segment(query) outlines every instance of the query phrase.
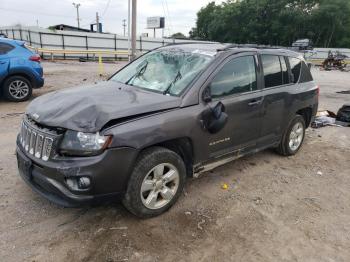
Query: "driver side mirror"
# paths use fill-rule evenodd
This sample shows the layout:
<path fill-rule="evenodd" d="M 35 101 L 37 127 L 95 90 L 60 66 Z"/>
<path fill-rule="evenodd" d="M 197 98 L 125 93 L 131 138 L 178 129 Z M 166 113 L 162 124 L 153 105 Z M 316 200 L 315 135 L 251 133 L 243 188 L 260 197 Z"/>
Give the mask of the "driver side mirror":
<path fill-rule="evenodd" d="M 212 101 L 210 86 L 207 86 L 204 90 L 202 94 L 202 98 L 205 103 L 208 103 Z"/>

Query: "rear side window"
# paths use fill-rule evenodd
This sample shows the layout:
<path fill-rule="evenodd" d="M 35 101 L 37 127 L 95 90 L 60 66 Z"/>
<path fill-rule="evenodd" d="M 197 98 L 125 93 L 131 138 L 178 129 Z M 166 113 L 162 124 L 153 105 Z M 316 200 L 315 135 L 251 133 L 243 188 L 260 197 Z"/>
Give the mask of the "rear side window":
<path fill-rule="evenodd" d="M 299 79 L 300 75 L 302 62 L 301 60 L 297 58 L 289 57 L 289 62 L 292 74 L 294 79 L 292 79 L 294 83 L 297 83 Z"/>
<path fill-rule="evenodd" d="M 303 60 L 301 64 L 302 65 L 301 68 L 301 74 L 299 82 L 301 83 L 313 81 L 313 77 L 312 76 L 309 68 Z"/>
<path fill-rule="evenodd" d="M 234 94 L 247 92 L 252 91 L 257 89 L 256 73 L 255 60 L 253 56 L 242 56 L 234 59 L 225 64 L 217 74 L 212 81 L 210 86 L 211 90 L 211 94 L 213 98 L 226 96 Z"/>
<path fill-rule="evenodd" d="M 280 59 L 282 71 L 282 80 L 283 84 L 289 84 L 289 77 L 288 70 L 286 62 L 285 57 L 281 56 L 279 57 Z"/>
<path fill-rule="evenodd" d="M 6 54 L 13 49 L 15 48 L 11 45 L 6 43 L 0 43 L 0 55 L 2 55 Z"/>
<path fill-rule="evenodd" d="M 279 56 L 273 55 L 261 55 L 262 62 L 263 66 L 265 85 L 265 88 L 273 87 L 275 86 L 279 86 L 283 84 L 283 76 L 281 68 L 281 64 L 280 61 Z"/>

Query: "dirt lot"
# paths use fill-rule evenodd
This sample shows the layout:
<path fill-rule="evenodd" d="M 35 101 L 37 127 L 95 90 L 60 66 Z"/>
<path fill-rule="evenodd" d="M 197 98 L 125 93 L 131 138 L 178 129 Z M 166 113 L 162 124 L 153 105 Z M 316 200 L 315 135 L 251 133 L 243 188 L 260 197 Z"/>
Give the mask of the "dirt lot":
<path fill-rule="evenodd" d="M 245 261 L 350 261 L 350 128 L 328 127 L 316 130 L 308 129 L 304 147 L 295 157 L 283 158 L 269 150 L 236 161 L 187 182 L 184 194 L 170 211 L 159 217 L 146 220 L 140 220 L 131 215 L 119 204 L 108 204 L 97 207 L 74 209 L 65 209 L 50 203 L 31 191 L 17 174 L 16 160 L 14 155 L 16 134 L 27 103 L 8 103 L 0 100 L 0 261 Z M 100 79 L 97 75 L 97 64 L 72 62 L 44 63 L 46 86 L 34 92 L 35 96 L 55 90 L 85 83 L 90 83 Z M 335 111 L 346 101 L 350 102 L 350 95 L 335 92 L 349 89 L 350 73 L 334 72 L 322 72 L 314 69 L 314 77 L 321 87 L 320 107 Z M 121 64 L 109 64 L 104 66 L 107 74 L 112 74 Z M 230 186 L 226 191 L 221 188 L 224 182 Z"/>

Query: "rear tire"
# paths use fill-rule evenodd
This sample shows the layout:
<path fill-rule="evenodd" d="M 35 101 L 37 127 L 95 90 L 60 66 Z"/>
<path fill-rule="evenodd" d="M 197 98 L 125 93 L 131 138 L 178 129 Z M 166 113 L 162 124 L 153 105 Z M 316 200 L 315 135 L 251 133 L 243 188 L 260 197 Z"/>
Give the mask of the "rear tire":
<path fill-rule="evenodd" d="M 279 145 L 276 149 L 276 151 L 280 154 L 284 156 L 289 156 L 293 155 L 297 153 L 301 147 L 304 140 L 306 127 L 304 118 L 300 115 L 296 115 L 289 125 L 285 132 Z"/>
<path fill-rule="evenodd" d="M 13 102 L 20 102 L 28 100 L 31 97 L 32 93 L 32 85 L 30 81 L 26 78 L 22 76 L 12 76 L 5 80 L 5 81 L 3 85 L 3 94 L 5 98 L 6 99 Z"/>
<path fill-rule="evenodd" d="M 141 218 L 147 218 L 156 216 L 161 214 L 168 210 L 177 200 L 183 190 L 186 178 L 186 170 L 185 165 L 181 157 L 171 150 L 161 147 L 153 147 L 142 152 L 138 159 L 130 177 L 128 184 L 127 191 L 124 197 L 123 202 L 124 206 L 133 214 Z"/>

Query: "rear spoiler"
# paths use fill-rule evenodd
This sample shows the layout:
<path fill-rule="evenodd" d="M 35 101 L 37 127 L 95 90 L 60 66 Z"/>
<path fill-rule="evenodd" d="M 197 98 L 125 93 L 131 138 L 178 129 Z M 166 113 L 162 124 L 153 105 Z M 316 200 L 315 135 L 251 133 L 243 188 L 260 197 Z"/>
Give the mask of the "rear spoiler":
<path fill-rule="evenodd" d="M 17 45 L 23 46 L 27 43 L 25 41 L 15 40 L 13 40 Z"/>

